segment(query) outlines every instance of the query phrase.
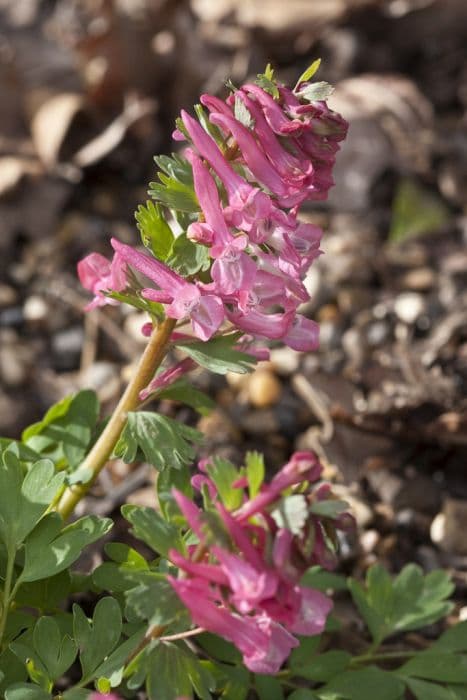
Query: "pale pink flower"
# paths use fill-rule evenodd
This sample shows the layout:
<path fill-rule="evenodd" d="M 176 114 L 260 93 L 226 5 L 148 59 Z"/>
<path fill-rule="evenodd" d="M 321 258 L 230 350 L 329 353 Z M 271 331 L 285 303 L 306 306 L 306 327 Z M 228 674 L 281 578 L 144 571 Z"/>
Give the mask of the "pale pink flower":
<path fill-rule="evenodd" d="M 102 255 L 98 253 L 92 253 L 83 259 L 77 264 L 78 277 L 83 287 L 94 294 L 94 298 L 84 309 L 88 311 L 94 308 L 108 304 L 113 305 L 119 303 L 105 295 L 104 292 L 113 291 L 119 292 L 125 289 L 127 283 L 126 274 L 126 265 L 121 257 L 116 253 L 111 262 Z"/>

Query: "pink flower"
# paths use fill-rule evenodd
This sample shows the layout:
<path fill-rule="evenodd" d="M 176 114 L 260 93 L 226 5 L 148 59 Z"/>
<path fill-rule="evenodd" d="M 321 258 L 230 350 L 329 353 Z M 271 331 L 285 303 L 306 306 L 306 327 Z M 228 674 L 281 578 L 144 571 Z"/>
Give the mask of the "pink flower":
<path fill-rule="evenodd" d="M 149 384 L 148 386 L 139 393 L 140 400 L 143 401 L 156 391 L 161 390 L 169 386 L 183 376 L 197 367 L 195 361 L 190 358 L 185 358 L 185 359 L 157 375 Z"/>
<path fill-rule="evenodd" d="M 121 291 L 125 289 L 127 283 L 126 276 L 126 266 L 121 256 L 115 254 L 111 262 L 99 253 L 91 253 L 79 262 L 77 266 L 78 276 L 83 287 L 94 294 L 94 298 L 85 308 L 87 311 L 107 304 L 114 305 L 118 302 L 104 295 L 103 291 Z"/>
<path fill-rule="evenodd" d="M 120 243 L 117 239 L 112 239 L 112 245 L 124 261 L 153 281 L 160 289 L 143 289 L 143 296 L 150 300 L 159 302 L 167 305 L 166 312 L 169 317 L 178 319 L 191 318 L 193 332 L 202 340 L 208 340 L 218 330 L 224 319 L 224 311 L 222 301 L 217 295 L 205 293 L 201 287 L 187 281 L 163 263 L 142 253 L 127 245 Z"/>

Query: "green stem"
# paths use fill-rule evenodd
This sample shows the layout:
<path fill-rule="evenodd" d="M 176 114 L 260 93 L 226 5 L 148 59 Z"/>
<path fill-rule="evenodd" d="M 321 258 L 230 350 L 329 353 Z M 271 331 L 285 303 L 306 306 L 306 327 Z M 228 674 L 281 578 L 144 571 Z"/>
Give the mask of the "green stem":
<path fill-rule="evenodd" d="M 368 652 L 359 656 L 353 657 L 349 665 L 353 666 L 380 661 L 383 661 L 393 659 L 403 659 L 412 657 L 418 653 L 415 649 L 411 651 L 398 651 L 374 653 L 370 653 Z"/>
<path fill-rule="evenodd" d="M 2 605 L 0 621 L 0 650 L 3 641 L 9 609 L 12 597 L 11 589 L 14 569 L 15 554 L 15 550 L 7 549 L 7 561 L 4 585 Z"/>
<path fill-rule="evenodd" d="M 136 410 L 140 406 L 139 393 L 150 382 L 165 356 L 171 335 L 176 323 L 174 319 L 167 319 L 154 330 L 133 376 L 104 430 L 80 467 L 80 469 L 89 469 L 93 475 L 86 484 L 80 484 L 69 487 L 65 490 L 55 510 L 65 519 L 71 515 L 75 507 L 87 493 L 101 471 L 107 463 L 126 423 L 128 412 Z"/>

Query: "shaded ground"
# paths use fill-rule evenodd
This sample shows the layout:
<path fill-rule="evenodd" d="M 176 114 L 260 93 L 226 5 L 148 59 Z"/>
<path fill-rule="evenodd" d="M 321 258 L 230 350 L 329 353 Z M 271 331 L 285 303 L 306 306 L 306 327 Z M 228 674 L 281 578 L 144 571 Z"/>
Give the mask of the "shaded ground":
<path fill-rule="evenodd" d="M 345 547 L 346 568 L 358 573 L 377 557 L 395 571 L 406 561 L 417 561 L 427 570 L 440 566 L 453 570 L 459 606 L 467 615 L 467 481 L 465 470 L 467 451 L 467 247 L 467 157 L 467 6 L 463 0 L 324 1 L 222 0 L 110 2 L 0 1 L 0 435 L 15 436 L 64 394 L 85 386 L 95 387 L 109 410 L 142 347 L 141 317 L 125 309 L 110 309 L 82 318 L 84 295 L 75 278 L 74 263 L 92 249 L 107 253 L 110 232 L 133 244 L 137 239 L 132 215 L 154 173 L 152 155 L 171 150 L 171 123 L 181 107 L 189 108 L 201 91 L 221 92 L 227 76 L 238 84 L 271 62 L 283 79 L 293 81 L 317 55 L 324 59 L 320 77 L 337 85 L 332 103 L 351 121 L 351 131 L 336 170 L 336 185 L 329 202 L 304 213 L 326 229 L 325 254 L 314 267 L 307 282 L 314 298 L 306 310 L 321 323 L 321 350 L 305 357 L 284 349 L 273 350 L 271 363 L 248 378 L 199 376 L 197 381 L 216 399 L 219 409 L 199 423 L 207 435 L 206 452 L 215 448 L 239 459 L 248 447 L 264 451 L 273 470 L 296 448 L 312 447 L 321 454 L 329 476 L 353 503 L 361 529 L 359 541 Z M 128 480 L 126 465 L 116 464 L 97 487 L 108 496 L 86 506 L 110 513 L 123 499 L 153 503 L 150 476 L 144 464 L 135 468 Z M 199 420 L 186 410 L 165 404 L 161 409 L 192 422 Z"/>

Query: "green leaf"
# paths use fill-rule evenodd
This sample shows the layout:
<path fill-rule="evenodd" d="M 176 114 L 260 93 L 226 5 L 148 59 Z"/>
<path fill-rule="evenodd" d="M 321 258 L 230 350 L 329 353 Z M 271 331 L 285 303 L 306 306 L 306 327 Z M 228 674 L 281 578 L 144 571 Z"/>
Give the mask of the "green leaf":
<path fill-rule="evenodd" d="M 145 205 L 140 205 L 135 214 L 135 218 L 137 222 L 137 226 L 140 232 L 143 243 L 154 255 L 158 259 L 162 261 L 166 260 L 171 250 L 174 239 L 174 234 L 165 219 L 160 206 L 148 200 Z"/>
<path fill-rule="evenodd" d="M 293 670 L 302 668 L 310 663 L 311 659 L 315 657 L 318 651 L 322 638 L 320 634 L 312 637 L 301 637 L 299 646 L 293 649 L 288 662 L 289 667 Z"/>
<path fill-rule="evenodd" d="M 94 671 L 94 677 L 105 677 L 110 683 L 111 687 L 117 687 L 121 683 L 126 664 L 130 656 L 138 647 L 145 635 L 146 627 L 144 627 L 126 640 L 111 653 Z"/>
<path fill-rule="evenodd" d="M 7 438 L 0 438 L 0 453 L 2 453 L 8 448 L 21 462 L 34 462 L 40 459 L 41 455 L 19 441 Z"/>
<path fill-rule="evenodd" d="M 43 459 L 35 463 L 23 479 L 23 471 L 17 457 L 8 448 L 0 462 L 0 537 L 10 551 L 17 548 L 32 530 L 45 512 L 64 481 L 64 475 L 55 473 L 54 464 L 49 460 Z"/>
<path fill-rule="evenodd" d="M 279 680 L 271 676 L 259 675 L 255 675 L 255 688 L 260 700 L 284 700 L 284 694 L 282 686 Z"/>
<path fill-rule="evenodd" d="M 176 153 L 171 153 L 171 155 L 157 155 L 154 159 L 158 167 L 167 175 L 187 185 L 193 185 L 193 173 L 191 163 L 184 157 Z M 182 120 L 180 119 L 181 124 L 184 127 Z"/>
<path fill-rule="evenodd" d="M 271 73 L 270 66 L 267 73 L 259 74 L 254 82 L 266 92 L 270 94 L 275 100 L 279 99 L 279 91 L 277 85 L 274 80 Z"/>
<path fill-rule="evenodd" d="M 82 688 L 73 688 L 63 693 L 63 700 L 89 700 L 90 695 L 90 691 Z"/>
<path fill-rule="evenodd" d="M 338 591 L 343 591 L 347 589 L 347 581 L 343 576 L 324 570 L 318 566 L 312 567 L 305 573 L 300 582 L 301 585 L 325 592 L 329 590 Z"/>
<path fill-rule="evenodd" d="M 232 485 L 239 477 L 239 473 L 236 467 L 229 461 L 215 456 L 207 465 L 207 473 L 214 483 L 218 491 L 220 497 L 223 503 L 229 511 L 239 508 L 243 499 L 243 489 L 233 488 Z"/>
<path fill-rule="evenodd" d="M 189 213 L 197 213 L 200 209 L 193 187 L 163 173 L 159 172 L 158 176 L 161 183 L 153 182 L 149 183 L 149 194 L 155 199 L 159 201 L 170 209 L 174 209 Z"/>
<path fill-rule="evenodd" d="M 28 676 L 26 668 L 24 664 L 10 648 L 6 648 L 0 655 L 0 697 L 4 697 L 5 690 L 12 687 L 15 683 L 20 683 L 26 680 Z"/>
<path fill-rule="evenodd" d="M 398 669 L 397 673 L 402 676 L 415 677 L 433 681 L 455 683 L 465 683 L 467 679 L 467 656 L 439 652 L 430 650 L 419 653 Z"/>
<path fill-rule="evenodd" d="M 329 499 L 330 500 L 317 501 L 310 507 L 309 512 L 322 517 L 336 518 L 343 513 L 349 510 L 349 504 L 346 502 L 341 500 Z"/>
<path fill-rule="evenodd" d="M 304 689 L 298 689 L 294 691 L 288 696 L 288 700 L 318 700 L 318 696 L 311 691 L 303 688 Z"/>
<path fill-rule="evenodd" d="M 181 341 L 177 342 L 177 346 L 183 349 L 185 353 L 194 359 L 197 363 L 213 372 L 220 374 L 226 374 L 227 372 L 246 373 L 252 370 L 257 361 L 255 357 L 234 349 L 241 334 L 235 333 L 227 336 L 219 336 L 205 342 L 195 342 Z"/>
<path fill-rule="evenodd" d="M 298 97 L 309 102 L 322 101 L 327 100 L 334 90 L 333 86 L 324 81 L 308 84 L 296 93 Z"/>
<path fill-rule="evenodd" d="M 434 193 L 426 189 L 415 181 L 408 179 L 402 179 L 398 185 L 392 207 L 392 218 L 389 235 L 389 241 L 398 242 L 414 236 L 437 231 L 451 219 L 451 213 L 440 198 Z"/>
<path fill-rule="evenodd" d="M 178 469 L 194 460 L 196 453 L 192 443 L 197 443 L 201 441 L 203 436 L 200 432 L 168 417 L 152 412 L 140 411 L 128 413 L 127 422 L 118 442 L 115 448 L 115 454 L 127 463 L 133 462 L 137 457 L 138 447 L 142 450 L 147 461 L 159 470 L 170 468 Z"/>
<path fill-rule="evenodd" d="M 351 671 L 347 671 L 339 675 L 330 682 L 322 689 L 318 691 L 319 697 L 325 700 L 341 696 L 347 700 L 388 700 L 402 700 L 404 693 L 404 683 L 390 673 L 379 669 L 375 667 L 369 667 L 361 670 Z"/>
<path fill-rule="evenodd" d="M 39 619 L 35 626 L 33 636 L 33 641 L 36 652 L 48 673 L 49 677 L 53 681 L 57 680 L 72 666 L 77 654 L 77 649 L 74 642 L 68 635 L 62 636 L 57 622 L 51 617 L 44 616 Z"/>
<path fill-rule="evenodd" d="M 209 269 L 211 263 L 208 248 L 200 244 L 195 244 L 187 238 L 186 233 L 183 233 L 175 238 L 169 259 L 167 261 L 168 265 L 182 276 L 187 277 L 194 275 L 201 271 Z"/>
<path fill-rule="evenodd" d="M 89 620 L 78 605 L 73 605 L 73 622 L 74 636 L 80 651 L 80 662 L 82 670 L 83 678 L 91 676 L 103 661 L 115 648 L 120 640 L 122 629 L 122 620 L 120 608 L 116 600 L 110 597 L 106 597 L 99 600 L 94 610 L 92 621 Z"/>
<path fill-rule="evenodd" d="M 5 700 L 51 700 L 52 695 L 36 685 L 22 683 L 18 683 L 11 686 L 5 693 Z"/>
<path fill-rule="evenodd" d="M 206 632 L 197 636 L 197 642 L 208 654 L 217 660 L 236 665 L 240 663 L 242 657 L 240 653 L 234 645 L 220 637 L 207 632 Z"/>
<path fill-rule="evenodd" d="M 308 663 L 300 666 L 294 666 L 294 673 L 310 680 L 317 682 L 326 682 L 343 673 L 347 668 L 352 657 L 348 652 L 337 650 L 332 650 L 316 655 L 309 659 Z"/>
<path fill-rule="evenodd" d="M 132 526 L 131 531 L 134 536 L 144 542 L 157 553 L 167 558 L 170 549 L 176 549 L 181 552 L 185 550 L 182 538 L 178 530 L 172 523 L 168 522 L 154 509 L 146 507 L 127 504 L 122 507 L 121 511 L 123 516 Z"/>
<path fill-rule="evenodd" d="M 149 671 L 146 683 L 146 689 L 150 700 L 175 700 L 180 697 L 192 697 L 191 683 L 188 672 L 189 666 L 188 655 L 182 651 L 179 647 L 174 644 L 168 643 L 160 643 L 151 654 L 150 658 Z"/>
<path fill-rule="evenodd" d="M 139 585 L 125 593 L 126 600 L 125 615 L 130 622 L 145 620 L 151 625 L 166 625 L 171 622 L 178 616 L 186 611 L 184 607 L 165 575 L 151 572 L 140 578 Z"/>
<path fill-rule="evenodd" d="M 246 452 L 245 462 L 247 481 L 248 479 L 249 495 L 250 498 L 254 498 L 259 491 L 265 477 L 265 467 L 263 455 L 255 451 Z"/>
<path fill-rule="evenodd" d="M 296 91 L 298 87 L 301 83 L 309 81 L 316 73 L 320 67 L 321 61 L 321 57 L 312 62 L 308 68 L 302 73 L 298 80 L 296 84 L 295 91 Z"/>
<path fill-rule="evenodd" d="M 23 434 L 23 441 L 30 447 L 57 462 L 64 459 L 71 468 L 78 467 L 87 452 L 99 413 L 99 405 L 95 391 L 85 390 L 74 395 L 67 397 L 50 409 L 46 414 L 43 420 L 26 429 Z"/>
<path fill-rule="evenodd" d="M 453 695 L 449 690 L 432 683 L 424 681 L 412 679 L 407 679 L 407 685 L 417 700 L 453 700 Z"/>
<path fill-rule="evenodd" d="M 59 515 L 52 513 L 44 517 L 25 541 L 25 560 L 23 572 L 20 577 L 22 582 L 28 582 L 52 576 L 69 567 L 82 553 L 83 548 L 99 539 L 111 529 L 113 523 L 110 519 L 93 516 L 86 516 L 76 521 L 62 530 L 62 521 Z"/>
<path fill-rule="evenodd" d="M 211 398 L 191 385 L 186 381 L 181 379 L 171 385 L 167 388 L 157 392 L 157 400 L 167 399 L 183 403 L 191 407 L 202 415 L 207 415 L 212 411 L 216 404 Z"/>
<path fill-rule="evenodd" d="M 443 652 L 450 652 L 467 651 L 467 621 L 462 621 L 445 631 L 442 635 L 432 646 L 432 650 L 439 649 Z"/>
<path fill-rule="evenodd" d="M 387 572 L 379 565 L 372 566 L 367 573 L 366 589 L 354 580 L 350 579 L 348 583 L 353 599 L 369 628 L 375 643 L 379 643 L 392 633 L 417 629 L 432 623 L 446 615 L 452 608 L 452 604 L 445 600 L 452 592 L 453 587 L 448 574 L 442 571 L 434 571 L 425 576 L 419 566 L 408 564 L 393 582 Z"/>
<path fill-rule="evenodd" d="M 300 535 L 308 518 L 308 505 L 305 496 L 300 494 L 293 494 L 282 499 L 278 506 L 270 513 L 279 528 L 284 528 L 296 535 Z"/>

